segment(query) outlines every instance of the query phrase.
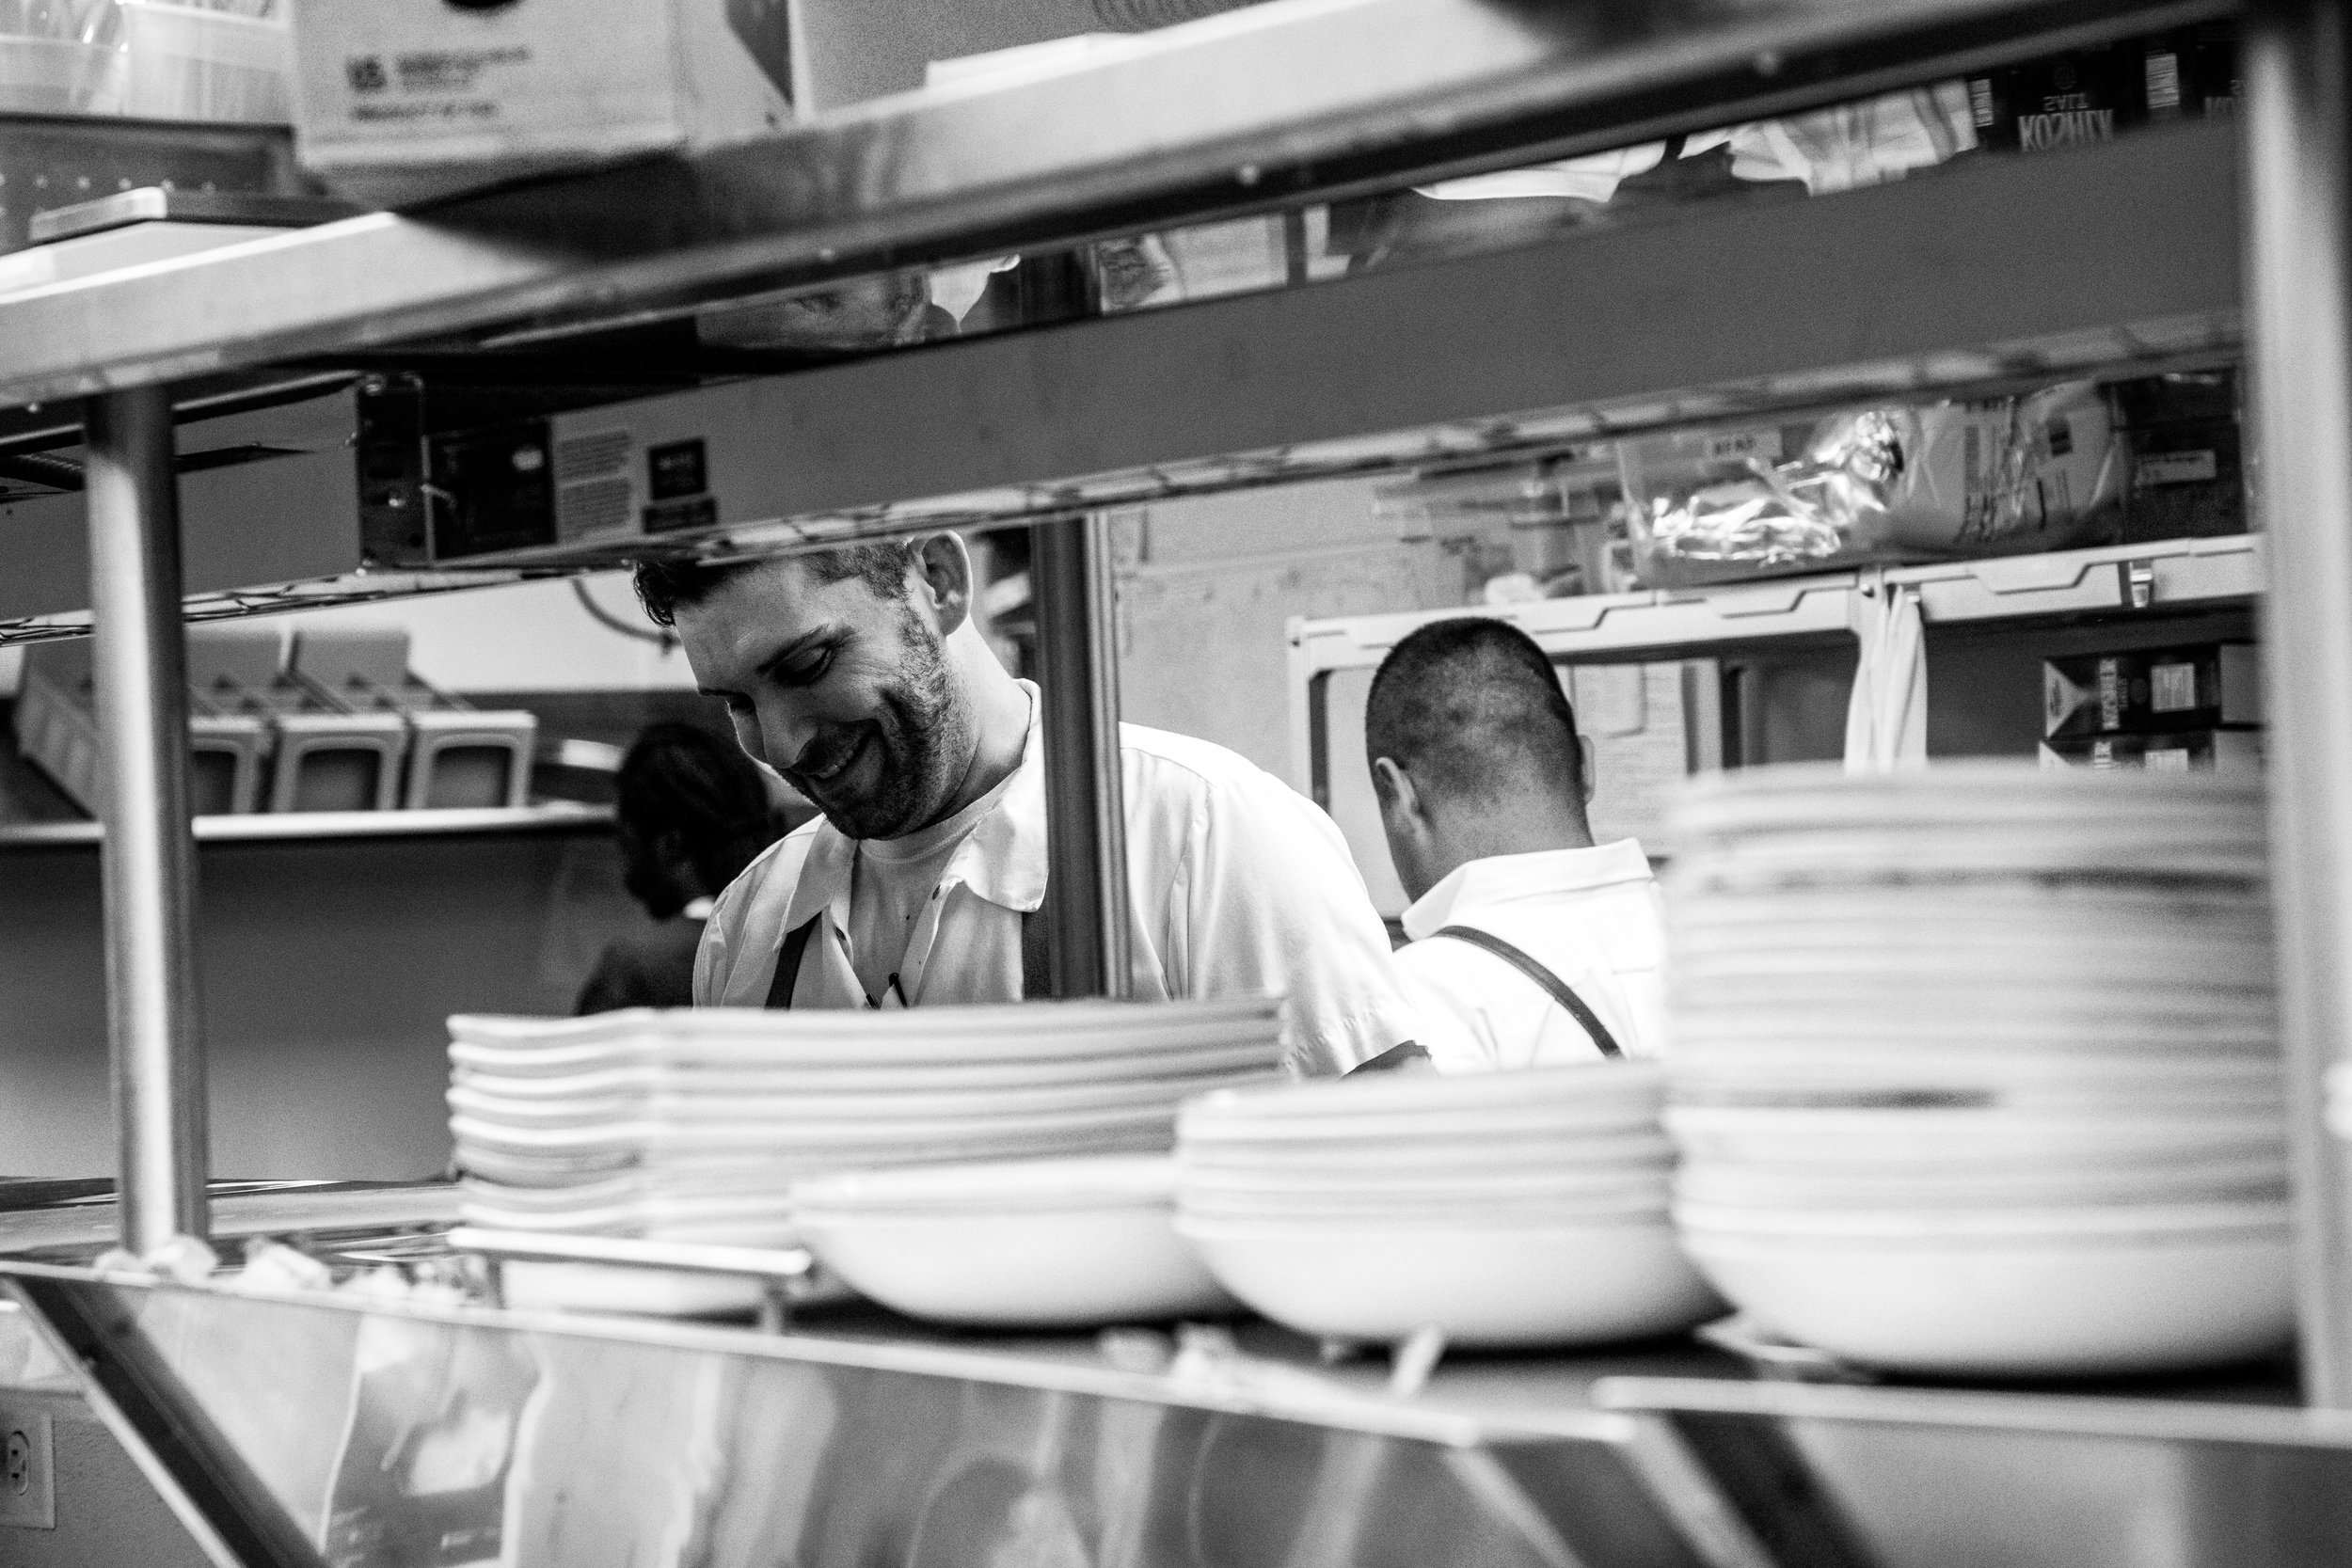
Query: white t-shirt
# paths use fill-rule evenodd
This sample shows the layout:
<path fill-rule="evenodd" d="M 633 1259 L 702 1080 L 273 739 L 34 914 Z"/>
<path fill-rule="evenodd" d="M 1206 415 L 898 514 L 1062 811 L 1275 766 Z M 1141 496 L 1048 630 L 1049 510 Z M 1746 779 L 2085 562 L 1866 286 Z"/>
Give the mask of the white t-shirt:
<path fill-rule="evenodd" d="M 1639 842 L 1629 839 L 1593 847 L 1491 857 L 1460 865 L 1407 910 L 1402 919 L 1410 941 L 1394 958 L 1421 1014 L 1421 1041 L 1441 1071 L 1463 1072 L 1549 1066 L 1593 1059 L 1600 1053 L 1586 1031 L 1536 983 L 1505 960 L 1462 940 L 1431 938 L 1448 925 L 1480 928 L 1520 949 L 1565 982 L 1604 1023 L 1627 1056 L 1659 1055 L 1665 1037 L 1662 897 Z"/>
<path fill-rule="evenodd" d="M 881 1006 L 904 1005 L 903 983 L 893 985 L 924 907 L 937 894 L 951 859 L 975 826 L 995 807 L 1012 780 L 1009 778 L 942 822 L 894 840 L 857 841 L 850 898 L 850 949 L 856 976 L 866 996 Z"/>
<path fill-rule="evenodd" d="M 1386 934 L 1336 825 L 1311 802 L 1233 752 L 1196 738 L 1122 723 L 1120 732 L 1128 866 L 1132 994 L 1142 1000 L 1283 992 L 1288 1063 L 1300 1073 L 1335 1074 L 1416 1036 L 1416 1020 L 1398 985 Z M 1047 872 L 1041 727 L 1033 717 L 1020 766 L 954 848 L 913 922 L 895 970 L 908 1005 L 1006 1002 L 1022 998 L 1021 915 L 1042 905 Z M 795 982 L 795 1007 L 865 1006 L 854 949 L 868 929 L 858 900 L 857 846 L 820 817 L 770 848 L 723 893 L 704 934 L 693 988 L 696 1006 L 763 1006 L 786 934 L 817 920 Z"/>

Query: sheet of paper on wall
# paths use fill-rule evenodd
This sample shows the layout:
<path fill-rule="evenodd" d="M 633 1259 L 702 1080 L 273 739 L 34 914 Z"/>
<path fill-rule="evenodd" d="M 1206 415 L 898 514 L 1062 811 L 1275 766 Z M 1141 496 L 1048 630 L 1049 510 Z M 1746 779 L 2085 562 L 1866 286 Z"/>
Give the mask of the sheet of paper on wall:
<path fill-rule="evenodd" d="M 1660 829 L 1668 798 L 1686 774 L 1721 766 L 1717 667 L 1712 659 L 1565 667 L 1560 671 L 1582 732 L 1594 744 L 1596 781 L 1587 813 L 1597 843 L 1639 838 L 1653 855 L 1660 851 Z"/>

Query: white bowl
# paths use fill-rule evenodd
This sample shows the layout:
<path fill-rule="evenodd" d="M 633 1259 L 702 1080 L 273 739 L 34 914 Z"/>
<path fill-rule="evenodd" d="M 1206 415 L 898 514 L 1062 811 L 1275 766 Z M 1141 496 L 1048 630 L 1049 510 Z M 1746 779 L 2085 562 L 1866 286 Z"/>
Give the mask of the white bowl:
<path fill-rule="evenodd" d="M 1666 1226 L 1653 1221 L 1565 1226 L 1558 1228 L 1243 1224 L 1180 1219 L 1179 1227 L 1231 1292 L 1267 1317 L 1311 1336 L 1395 1342 L 1432 1323 L 1454 1344 L 1508 1346 L 1604 1342 L 1677 1331 L 1722 1310 L 1720 1301 L 1691 1266 Z"/>
<path fill-rule="evenodd" d="M 1179 1133 L 1179 1158 L 1186 1170 L 1313 1176 L 1331 1180 L 1498 1177 L 1671 1164 L 1676 1147 L 1654 1123 L 1634 1132 L 1564 1132 L 1535 1135 L 1463 1135 L 1418 1142 L 1377 1138 L 1240 1144 L 1184 1142 Z"/>
<path fill-rule="evenodd" d="M 2281 1151 L 2261 1155 L 2066 1169 L 2061 1167 L 1986 1165 L 1896 1176 L 1845 1170 L 1826 1175 L 1818 1167 L 1792 1170 L 1748 1164 L 1692 1162 L 1684 1164 L 1673 1178 L 1677 1196 L 1685 1203 L 1739 1209 L 1789 1210 L 1949 1209 L 2039 1205 L 2059 1207 L 2134 1202 L 2156 1204 L 2279 1195 L 2287 1180 L 2287 1163 Z"/>
<path fill-rule="evenodd" d="M 1176 1232 L 1167 1198 L 1065 1209 L 882 1213 L 802 1208 L 796 1221 L 806 1246 L 861 1294 L 910 1316 L 946 1323 L 1003 1327 L 1069 1327 L 1230 1313 L 1234 1304 Z"/>
<path fill-rule="evenodd" d="M 1260 1115 L 1232 1120 L 1216 1115 L 1210 1097 L 1187 1102 L 1179 1117 L 1179 1140 L 1188 1147 L 1287 1148 L 1307 1144 L 1384 1145 L 1390 1147 L 1436 1143 L 1473 1143 L 1482 1138 L 1618 1136 L 1634 1133 L 1658 1126 L 1659 1106 L 1528 1105 L 1505 1108 L 1393 1113 L 1380 1116 L 1330 1117 L 1311 1115 L 1287 1119 Z M 1416 1082 L 1440 1082 L 1433 1075 L 1413 1074 Z"/>
<path fill-rule="evenodd" d="M 1747 1236 L 1835 1237 L 1861 1243 L 1907 1247 L 1923 1243 L 1994 1241 L 2031 1237 L 2091 1240 L 2201 1235 L 2212 1231 L 2271 1228 L 2288 1224 L 2288 1205 L 2283 1192 L 2250 1198 L 2201 1200 L 2171 1204 L 2126 1202 L 2102 1205 L 1861 1210 L 1785 1209 L 1677 1204 L 1673 1213 L 1677 1227 L 1687 1232 Z"/>
<path fill-rule="evenodd" d="M 1939 1375 L 2081 1375 L 2122 1373 L 2228 1362 L 2272 1352 L 2288 1343 L 2294 1325 L 2288 1231 L 2283 1226 L 2158 1236 L 2011 1238 L 1897 1245 L 1857 1239 L 1744 1236 L 1692 1230 L 1684 1243 L 1708 1279 L 1742 1310 L 1779 1334 L 1862 1365 Z"/>
<path fill-rule="evenodd" d="M 1667 1157 L 1619 1165 L 1595 1165 L 1491 1172 L 1327 1173 L 1204 1166 L 1179 1159 L 1180 1193 L 1198 1196 L 1271 1196 L 1300 1199 L 1339 1198 L 1369 1202 L 1426 1198 L 1458 1201 L 1543 1199 L 1611 1195 L 1633 1186 L 1662 1191 L 1674 1167 Z"/>
<path fill-rule="evenodd" d="M 1997 1109 L 1789 1109 L 1764 1107 L 1669 1107 L 1664 1117 L 1667 1130 L 1689 1159 L 1738 1164 L 1898 1173 L 1934 1169 L 2026 1168 L 2046 1163 L 2077 1169 L 2096 1163 L 2140 1164 L 2165 1159 L 2223 1158 L 2276 1152 L 2284 1147 L 2285 1125 L 2275 1114 L 2117 1116 L 2090 1112 L 2030 1112 Z"/>
<path fill-rule="evenodd" d="M 1186 1193 L 1180 1197 L 1177 1211 L 1187 1221 L 1280 1224 L 1341 1227 L 1416 1226 L 1438 1228 L 1460 1225 L 1483 1228 L 1549 1228 L 1590 1222 L 1664 1216 L 1670 1209 L 1670 1192 L 1664 1180 L 1629 1185 L 1613 1193 L 1593 1193 L 1565 1196 L 1463 1199 L 1459 1197 L 1427 1196 L 1387 1199 L 1295 1197 L 1279 1195 Z"/>
<path fill-rule="evenodd" d="M 1167 1206 L 1173 1202 L 1180 1183 L 1176 1162 L 1166 1155 L 1127 1155 L 992 1162 L 961 1162 L 879 1170 L 836 1172 L 796 1182 L 791 1195 L 801 1208 L 836 1213 L 926 1213 Z"/>
<path fill-rule="evenodd" d="M 1454 1075 L 1379 1074 L 1222 1092 L 1190 1103 L 1186 1110 L 1197 1121 L 1236 1124 L 1262 1120 L 1289 1123 L 1311 1118 L 1353 1119 L 1557 1109 L 1565 1114 L 1597 1106 L 1635 1111 L 1661 1103 L 1667 1081 L 1661 1064 L 1617 1059 L 1498 1073 Z"/>

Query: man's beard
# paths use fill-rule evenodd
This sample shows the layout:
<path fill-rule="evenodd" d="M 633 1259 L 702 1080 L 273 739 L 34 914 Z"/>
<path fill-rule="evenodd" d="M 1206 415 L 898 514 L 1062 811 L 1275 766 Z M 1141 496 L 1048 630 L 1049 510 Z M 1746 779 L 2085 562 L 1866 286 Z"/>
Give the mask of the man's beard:
<path fill-rule="evenodd" d="M 821 771 L 864 746 L 878 748 L 880 765 L 872 790 L 851 799 L 827 794 L 825 784 L 809 783 L 796 772 L 790 779 L 820 810 L 836 830 L 853 839 L 893 839 L 918 831 L 938 819 L 968 769 L 972 752 L 970 715 L 961 701 L 945 656 L 944 642 L 907 608 L 901 611 L 906 655 L 896 679 L 881 692 L 880 713 L 863 722 L 831 727 L 804 747 L 801 755 L 814 762 L 809 771 Z M 866 762 L 860 758 L 850 768 L 862 769 Z"/>

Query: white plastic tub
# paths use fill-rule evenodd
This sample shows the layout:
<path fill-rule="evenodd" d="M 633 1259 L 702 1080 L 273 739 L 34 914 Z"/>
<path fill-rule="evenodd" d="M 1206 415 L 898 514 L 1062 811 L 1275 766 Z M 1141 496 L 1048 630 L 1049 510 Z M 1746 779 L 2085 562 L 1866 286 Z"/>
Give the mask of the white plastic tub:
<path fill-rule="evenodd" d="M 127 68 L 122 112 L 133 117 L 171 119 L 284 123 L 292 119 L 290 86 L 293 65 L 291 29 L 284 19 L 258 19 L 155 0 L 119 0 L 123 19 Z"/>

